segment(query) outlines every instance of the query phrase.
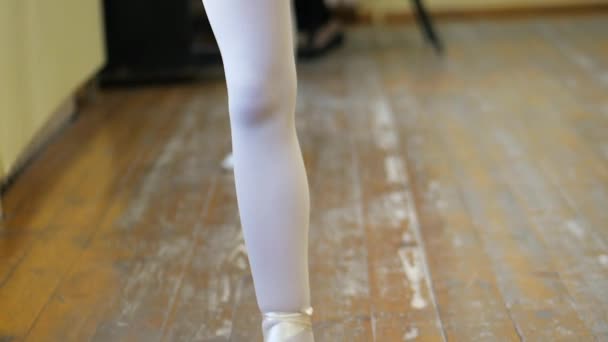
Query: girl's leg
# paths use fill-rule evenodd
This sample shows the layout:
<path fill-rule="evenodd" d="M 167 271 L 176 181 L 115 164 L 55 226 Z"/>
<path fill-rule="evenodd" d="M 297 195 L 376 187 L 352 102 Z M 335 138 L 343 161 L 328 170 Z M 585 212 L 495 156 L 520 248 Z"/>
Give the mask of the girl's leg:
<path fill-rule="evenodd" d="M 206 10 L 222 55 L 228 89 L 236 188 L 240 214 L 259 307 L 262 312 L 300 312 L 310 307 L 310 301 L 307 251 L 308 247 L 309 199 L 307 179 L 294 123 L 296 88 L 296 76 L 293 52 L 290 0 L 203 0 Z"/>

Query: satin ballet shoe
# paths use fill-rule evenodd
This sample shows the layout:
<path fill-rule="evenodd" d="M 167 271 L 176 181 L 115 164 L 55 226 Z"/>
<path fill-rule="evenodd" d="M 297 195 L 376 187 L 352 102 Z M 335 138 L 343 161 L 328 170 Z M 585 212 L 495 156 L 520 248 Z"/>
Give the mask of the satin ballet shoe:
<path fill-rule="evenodd" d="M 263 318 L 262 329 L 265 342 L 314 342 L 311 320 L 312 308 L 310 308 L 302 312 L 291 313 L 285 312 L 269 312 L 263 314 Z"/>

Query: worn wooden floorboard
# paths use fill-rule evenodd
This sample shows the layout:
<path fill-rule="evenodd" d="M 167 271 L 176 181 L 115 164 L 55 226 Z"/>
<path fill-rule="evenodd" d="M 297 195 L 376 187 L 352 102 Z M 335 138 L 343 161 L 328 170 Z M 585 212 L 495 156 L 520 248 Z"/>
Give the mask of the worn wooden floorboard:
<path fill-rule="evenodd" d="M 486 148 L 480 153 L 471 157 L 487 165 L 479 170 L 489 170 L 498 187 L 494 192 L 499 196 L 506 196 L 502 204 L 507 218 L 513 222 L 508 230 L 520 241 L 516 250 L 509 254 L 519 257 L 528 254 L 524 261 L 530 265 L 528 272 L 520 263 L 516 266 L 514 276 L 527 278 L 524 290 L 536 288 L 536 293 L 513 292 L 505 287 L 505 291 L 511 292 L 506 300 L 510 302 L 514 300 L 518 302 L 511 310 L 515 316 L 523 315 L 519 322 L 524 322 L 526 326 L 521 326 L 522 337 L 559 339 L 567 337 L 574 333 L 583 336 L 588 335 L 585 328 L 578 319 L 576 310 L 572 307 L 568 293 L 565 289 L 558 273 L 554 274 L 555 279 L 535 277 L 541 269 L 545 272 L 554 272 L 551 250 L 544 247 L 539 235 L 534 234 L 528 220 L 522 220 L 521 208 L 513 204 L 513 192 L 504 184 L 516 180 L 511 173 L 513 168 L 519 166 L 515 160 L 497 165 L 483 159 L 486 157 L 494 157 L 500 154 L 501 150 L 492 145 L 492 141 L 509 138 L 502 130 L 504 124 L 501 120 L 509 115 L 516 117 L 520 111 L 505 111 L 510 100 L 509 94 L 518 94 L 522 96 L 526 92 L 510 91 L 498 85 L 494 90 L 496 98 L 494 108 L 481 113 L 476 108 L 483 106 L 483 101 L 475 101 L 475 98 L 485 97 L 482 89 L 478 90 L 479 96 L 462 97 L 463 110 L 457 115 L 453 115 L 454 111 L 450 111 L 450 117 L 457 117 L 457 122 L 452 121 L 452 127 L 467 129 L 460 141 L 471 138 L 478 141 L 473 146 Z M 494 59 L 494 63 L 502 65 L 513 62 L 509 58 L 515 51 L 503 49 L 500 57 Z M 528 317 L 531 310 L 542 319 L 534 319 Z M 485 128 L 480 130 L 468 123 L 472 121 Z M 553 328 L 542 329 L 543 324 L 555 324 Z M 534 78 L 528 78 L 527 82 L 534 88 Z M 535 155 L 531 152 L 524 149 L 521 155 Z M 461 165 L 476 165 L 473 163 L 457 163 Z M 477 31 L 487 33 L 487 31 L 482 27 Z M 501 105 L 500 96 L 507 99 Z M 548 313 L 546 318 L 541 318 L 541 313 Z M 503 239 L 492 239 L 489 241 L 506 241 Z M 537 309 L 546 305 L 549 309 Z M 482 179 L 480 175 L 476 175 L 476 180 Z M 520 85 L 520 91 L 526 88 Z M 493 249 L 498 246 L 492 243 Z M 463 73 L 460 78 L 467 76 Z M 512 281 L 508 280 L 506 286 Z M 489 195 L 484 197 L 491 199 Z"/>
<path fill-rule="evenodd" d="M 445 156 L 448 152 L 434 132 L 431 122 L 441 118 L 440 113 L 433 112 L 430 105 L 418 100 L 414 83 L 423 82 L 426 72 L 418 59 L 412 61 L 413 68 L 406 68 L 400 61 L 403 57 L 402 51 L 396 49 L 382 53 L 378 65 L 382 67 L 385 90 L 391 100 L 391 109 L 396 115 L 400 129 L 414 182 L 413 186 L 422 223 L 425 242 L 440 314 L 449 340 L 514 340 L 518 339 L 504 303 L 501 299 L 492 267 L 487 258 L 481 239 L 462 197 L 462 191 L 451 164 Z M 402 81 L 406 78 L 412 82 Z"/>
<path fill-rule="evenodd" d="M 88 144 L 83 147 L 74 163 L 73 168 L 68 168 L 59 180 L 59 184 L 54 185 L 54 194 L 59 193 L 62 185 L 66 188 L 61 198 L 52 198 L 48 200 L 60 202 L 61 206 L 43 222 L 36 223 L 46 216 L 34 214 L 33 227 L 40 227 L 41 234 L 31 235 L 32 239 L 22 238 L 23 245 L 12 246 L 20 256 L 0 290 L 0 300 L 6 309 L 2 311 L 1 330 L 9 330 L 11 335 L 21 336 L 27 331 L 64 273 L 68 269 L 76 256 L 85 248 L 92 233 L 97 227 L 97 223 L 110 202 L 103 199 L 101 191 L 115 182 L 117 178 L 115 172 L 122 173 L 122 165 L 129 159 L 107 153 L 109 137 L 103 129 L 99 134 L 95 134 Z M 110 132 L 116 133 L 116 142 L 125 141 L 127 134 L 125 129 L 116 129 Z M 131 132 L 133 138 L 145 133 L 144 125 L 140 130 Z M 62 184 L 60 180 L 71 181 L 72 185 Z M 112 169 L 103 168 L 111 164 Z M 123 121 L 123 126 L 115 127 L 128 127 Z M 101 202 L 96 200 L 101 196 Z M 38 212 L 46 213 L 43 209 Z"/>
<path fill-rule="evenodd" d="M 520 86 L 522 92 L 534 93 L 539 100 L 535 106 L 520 105 L 511 112 L 518 119 L 504 120 L 505 116 L 497 117 L 496 125 L 504 128 L 492 136 L 495 141 L 484 144 L 488 150 L 498 152 L 487 155 L 499 155 L 503 151 L 507 158 L 499 167 L 505 170 L 505 181 L 510 183 L 520 199 L 524 200 L 524 207 L 546 245 L 546 249 L 551 253 L 559 275 L 575 300 L 572 305 L 586 321 L 588 325 L 595 334 L 606 333 L 605 304 L 595 305 L 591 303 L 604 303 L 608 286 L 606 269 L 601 262 L 607 248 L 604 229 L 606 221 L 599 198 L 593 201 L 593 193 L 602 193 L 606 186 L 602 163 L 581 135 L 576 136 L 576 126 L 566 115 L 576 115 L 578 104 L 559 83 L 541 86 L 540 82 L 550 76 L 527 78 Z M 552 53 L 538 48 L 537 53 L 539 60 L 530 60 L 528 69 L 536 68 L 540 70 Z M 536 160 L 530 160 L 534 155 L 542 156 Z"/>

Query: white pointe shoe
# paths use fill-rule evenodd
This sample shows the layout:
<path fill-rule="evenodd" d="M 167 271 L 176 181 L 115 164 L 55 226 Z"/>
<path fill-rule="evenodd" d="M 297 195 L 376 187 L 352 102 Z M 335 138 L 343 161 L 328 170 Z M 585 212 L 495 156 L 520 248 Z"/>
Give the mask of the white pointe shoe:
<path fill-rule="evenodd" d="M 265 342 L 314 342 L 311 320 L 312 308 L 310 308 L 302 312 L 291 313 L 283 312 L 273 312 L 265 313 L 263 319 L 262 328 Z"/>

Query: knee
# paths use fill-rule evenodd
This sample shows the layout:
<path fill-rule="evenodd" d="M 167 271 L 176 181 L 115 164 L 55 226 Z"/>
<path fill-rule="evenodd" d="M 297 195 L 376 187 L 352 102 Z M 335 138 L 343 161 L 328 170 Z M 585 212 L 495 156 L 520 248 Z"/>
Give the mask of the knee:
<path fill-rule="evenodd" d="M 229 84 L 229 98 L 230 114 L 233 125 L 244 127 L 253 127 L 275 123 L 286 122 L 292 118 L 294 114 L 296 93 L 296 85 L 295 78 L 291 79 L 287 78 L 279 79 L 276 77 L 268 77 L 250 81 L 241 81 L 236 84 Z"/>

